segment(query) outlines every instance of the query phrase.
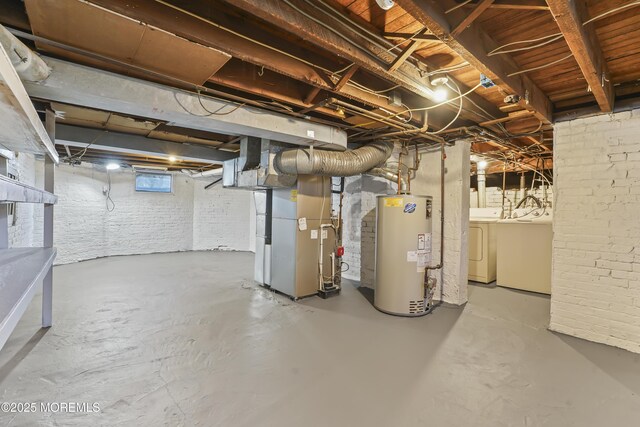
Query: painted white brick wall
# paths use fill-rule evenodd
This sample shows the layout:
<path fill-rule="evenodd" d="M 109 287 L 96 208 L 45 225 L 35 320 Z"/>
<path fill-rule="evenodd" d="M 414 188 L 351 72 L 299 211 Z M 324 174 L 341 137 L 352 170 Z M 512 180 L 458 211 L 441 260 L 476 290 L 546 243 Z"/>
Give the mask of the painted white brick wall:
<path fill-rule="evenodd" d="M 210 189 L 203 189 L 208 182 L 202 181 L 194 181 L 193 239 L 193 250 L 256 250 L 250 246 L 255 244 L 255 228 L 249 225 L 255 223 L 255 208 L 253 204 L 253 192 L 239 189 L 224 189 L 219 184 Z"/>
<path fill-rule="evenodd" d="M 444 301 L 462 305 L 466 300 L 467 274 L 467 242 L 469 202 L 469 175 L 470 161 L 468 144 L 457 144 L 447 148 L 446 203 L 445 209 L 447 216 L 445 227 L 446 238 L 445 251 L 445 267 L 439 276 L 439 284 L 445 283 L 443 295 Z M 395 194 L 397 189 L 396 185 L 384 179 L 365 175 L 347 178 L 343 210 L 344 220 L 343 243 L 345 247 L 345 260 L 351 268 L 343 276 L 348 279 L 359 280 L 362 286 L 373 287 L 375 260 L 375 222 L 376 196 L 383 194 Z M 418 176 L 412 183 L 412 192 L 417 194 L 434 196 L 433 244 L 434 252 L 433 258 L 439 260 L 439 227 L 440 159 L 439 153 L 424 154 Z M 439 288 L 436 297 L 441 296 Z"/>
<path fill-rule="evenodd" d="M 556 331 L 640 353 L 640 224 L 638 220 L 640 205 L 640 109 L 632 111 L 600 116 L 559 123 L 555 126 L 554 157 L 554 187 L 555 193 L 551 317 L 550 328 Z"/>
<path fill-rule="evenodd" d="M 15 226 L 12 221 L 9 226 L 9 247 L 30 247 L 42 244 L 40 242 L 36 243 L 35 238 L 42 235 L 41 227 L 37 227 L 33 219 L 38 216 L 42 217 L 42 205 L 21 203 L 15 205 Z M 16 176 L 19 181 L 33 186 L 37 186 L 37 179 L 36 166 L 43 167 L 42 163 L 36 161 L 33 154 L 23 153 L 19 153 L 16 158 L 8 162 L 8 172 Z"/>
<path fill-rule="evenodd" d="M 486 190 L 486 208 L 498 208 L 502 207 L 502 189 L 499 187 L 488 187 Z M 514 209 L 517 204 L 523 197 L 519 189 L 506 190 L 505 207 L 505 211 L 509 211 L 510 209 Z M 474 208 L 478 207 L 478 192 L 473 188 L 470 193 L 470 207 Z M 539 198 L 542 201 L 544 197 L 544 193 L 541 187 L 535 187 L 532 193 L 529 187 L 527 193 Z M 547 187 L 546 191 L 548 200 L 552 203 L 553 197 L 553 191 L 552 187 Z"/>
<path fill-rule="evenodd" d="M 445 148 L 446 159 L 445 187 L 444 266 L 437 274 L 438 282 L 435 297 L 449 303 L 460 305 L 467 301 L 468 270 L 468 244 L 470 185 L 470 145 L 465 142 L 459 142 L 454 145 Z M 416 178 L 412 183 L 412 191 L 418 194 L 429 195 L 433 196 L 432 237 L 432 257 L 434 264 L 439 261 L 440 253 L 440 150 L 424 155 Z"/>
<path fill-rule="evenodd" d="M 194 180 L 182 174 L 174 174 L 174 190 L 172 194 L 134 192 L 135 173 L 124 170 L 111 172 L 112 191 L 111 196 L 116 205 L 112 212 L 107 211 L 105 197 L 102 191 L 107 182 L 106 172 L 89 164 L 78 166 L 61 165 L 55 169 L 55 193 L 60 197 L 54 212 L 54 245 L 58 248 L 57 265 L 106 256 L 195 250 L 252 250 L 255 231 L 252 212 L 251 192 L 225 190 L 217 186 L 209 190 L 204 190 L 205 182 Z M 42 242 L 42 207 L 37 205 L 18 204 L 18 216 L 16 226 L 10 228 L 11 246 L 40 246 Z M 41 187 L 43 178 L 43 162 L 34 160 L 33 156 L 20 154 L 16 165 L 21 181 Z M 26 206 L 29 211 L 19 209 Z"/>
<path fill-rule="evenodd" d="M 173 179 L 173 192 L 169 194 L 136 192 L 134 185 L 135 174 L 130 171 L 111 171 L 111 197 L 116 205 L 112 212 L 107 211 L 103 188 L 107 183 L 107 174 L 103 169 L 90 166 L 73 167 L 62 165 L 55 170 L 55 192 L 60 197 L 54 212 L 54 244 L 58 249 L 57 263 L 62 264 L 95 257 L 162 252 L 183 251 L 192 249 L 193 180 L 177 173 Z"/>

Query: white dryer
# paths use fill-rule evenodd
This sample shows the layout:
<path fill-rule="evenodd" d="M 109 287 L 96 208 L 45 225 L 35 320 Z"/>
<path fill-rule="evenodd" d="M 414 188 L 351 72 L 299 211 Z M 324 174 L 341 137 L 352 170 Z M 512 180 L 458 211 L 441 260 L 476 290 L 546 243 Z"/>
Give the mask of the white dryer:
<path fill-rule="evenodd" d="M 500 220 L 497 224 L 497 285 L 501 286 L 546 294 L 551 294 L 552 239 L 552 213 L 550 208 L 545 208 L 524 215 L 520 213 L 517 218 Z"/>
<path fill-rule="evenodd" d="M 496 266 L 497 244 L 496 226 L 498 221 L 502 216 L 502 208 L 470 208 L 469 235 L 469 266 L 468 279 L 475 282 L 489 283 L 496 280 Z"/>

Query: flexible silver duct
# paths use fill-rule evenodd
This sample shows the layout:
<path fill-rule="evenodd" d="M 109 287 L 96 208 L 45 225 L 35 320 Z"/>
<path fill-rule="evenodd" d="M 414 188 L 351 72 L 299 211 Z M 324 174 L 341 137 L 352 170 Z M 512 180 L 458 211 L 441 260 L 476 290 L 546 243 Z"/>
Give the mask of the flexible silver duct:
<path fill-rule="evenodd" d="M 36 54 L 13 35 L 4 27 L 0 25 L 0 43 L 9 57 L 20 78 L 27 81 L 38 82 L 46 79 L 50 75 L 51 70 L 47 64 Z"/>
<path fill-rule="evenodd" d="M 400 192 L 406 192 L 407 188 L 407 184 L 405 179 L 401 175 L 399 178 L 397 173 L 381 167 L 376 167 L 366 172 L 367 174 L 384 178 L 392 182 L 396 183 L 400 182 Z"/>
<path fill-rule="evenodd" d="M 350 151 L 340 152 L 306 148 L 286 150 L 278 153 L 275 158 L 275 166 L 278 171 L 285 174 L 296 175 L 347 176 L 359 175 L 366 172 L 385 162 L 391 156 L 394 146 L 393 142 L 377 141 Z"/>

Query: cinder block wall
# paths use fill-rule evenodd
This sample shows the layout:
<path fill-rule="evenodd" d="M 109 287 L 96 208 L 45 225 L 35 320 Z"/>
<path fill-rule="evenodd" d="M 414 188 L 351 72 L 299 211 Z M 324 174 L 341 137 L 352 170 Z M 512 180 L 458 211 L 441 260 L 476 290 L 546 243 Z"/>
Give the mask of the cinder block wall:
<path fill-rule="evenodd" d="M 640 109 L 632 111 L 575 120 L 556 124 L 554 148 L 554 186 L 555 193 L 552 288 L 550 329 L 556 331 L 640 353 L 640 224 L 638 217 L 640 206 Z"/>
<path fill-rule="evenodd" d="M 54 245 L 59 249 L 55 264 L 62 264 L 106 256 L 197 250 L 251 250 L 255 229 L 251 224 L 252 213 L 251 192 L 226 190 L 218 186 L 204 191 L 205 182 L 194 180 L 182 174 L 174 174 L 174 191 L 170 194 L 135 192 L 135 175 L 132 171 L 122 170 L 111 173 L 111 197 L 116 204 L 112 212 L 108 212 L 103 188 L 107 183 L 107 174 L 103 169 L 84 164 L 80 166 L 59 165 L 55 171 L 55 193 L 60 197 L 54 212 Z M 24 204 L 18 204 L 17 224 L 9 227 L 11 247 L 26 246 L 40 246 L 42 241 L 42 208 L 36 204 L 28 211 L 21 209 Z M 21 172 L 18 177 L 21 181 L 42 186 L 43 163 L 21 153 L 15 164 Z"/>

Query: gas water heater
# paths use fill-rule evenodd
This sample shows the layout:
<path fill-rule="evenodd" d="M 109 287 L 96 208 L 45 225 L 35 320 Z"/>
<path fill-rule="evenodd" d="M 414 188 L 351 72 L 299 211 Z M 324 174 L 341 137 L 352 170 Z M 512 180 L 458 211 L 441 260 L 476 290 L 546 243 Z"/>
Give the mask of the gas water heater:
<path fill-rule="evenodd" d="M 374 306 L 384 313 L 403 316 L 421 316 L 429 312 L 434 284 L 426 276 L 426 269 L 431 261 L 431 230 L 432 197 L 408 195 L 378 196 L 377 205 L 376 256 Z"/>

